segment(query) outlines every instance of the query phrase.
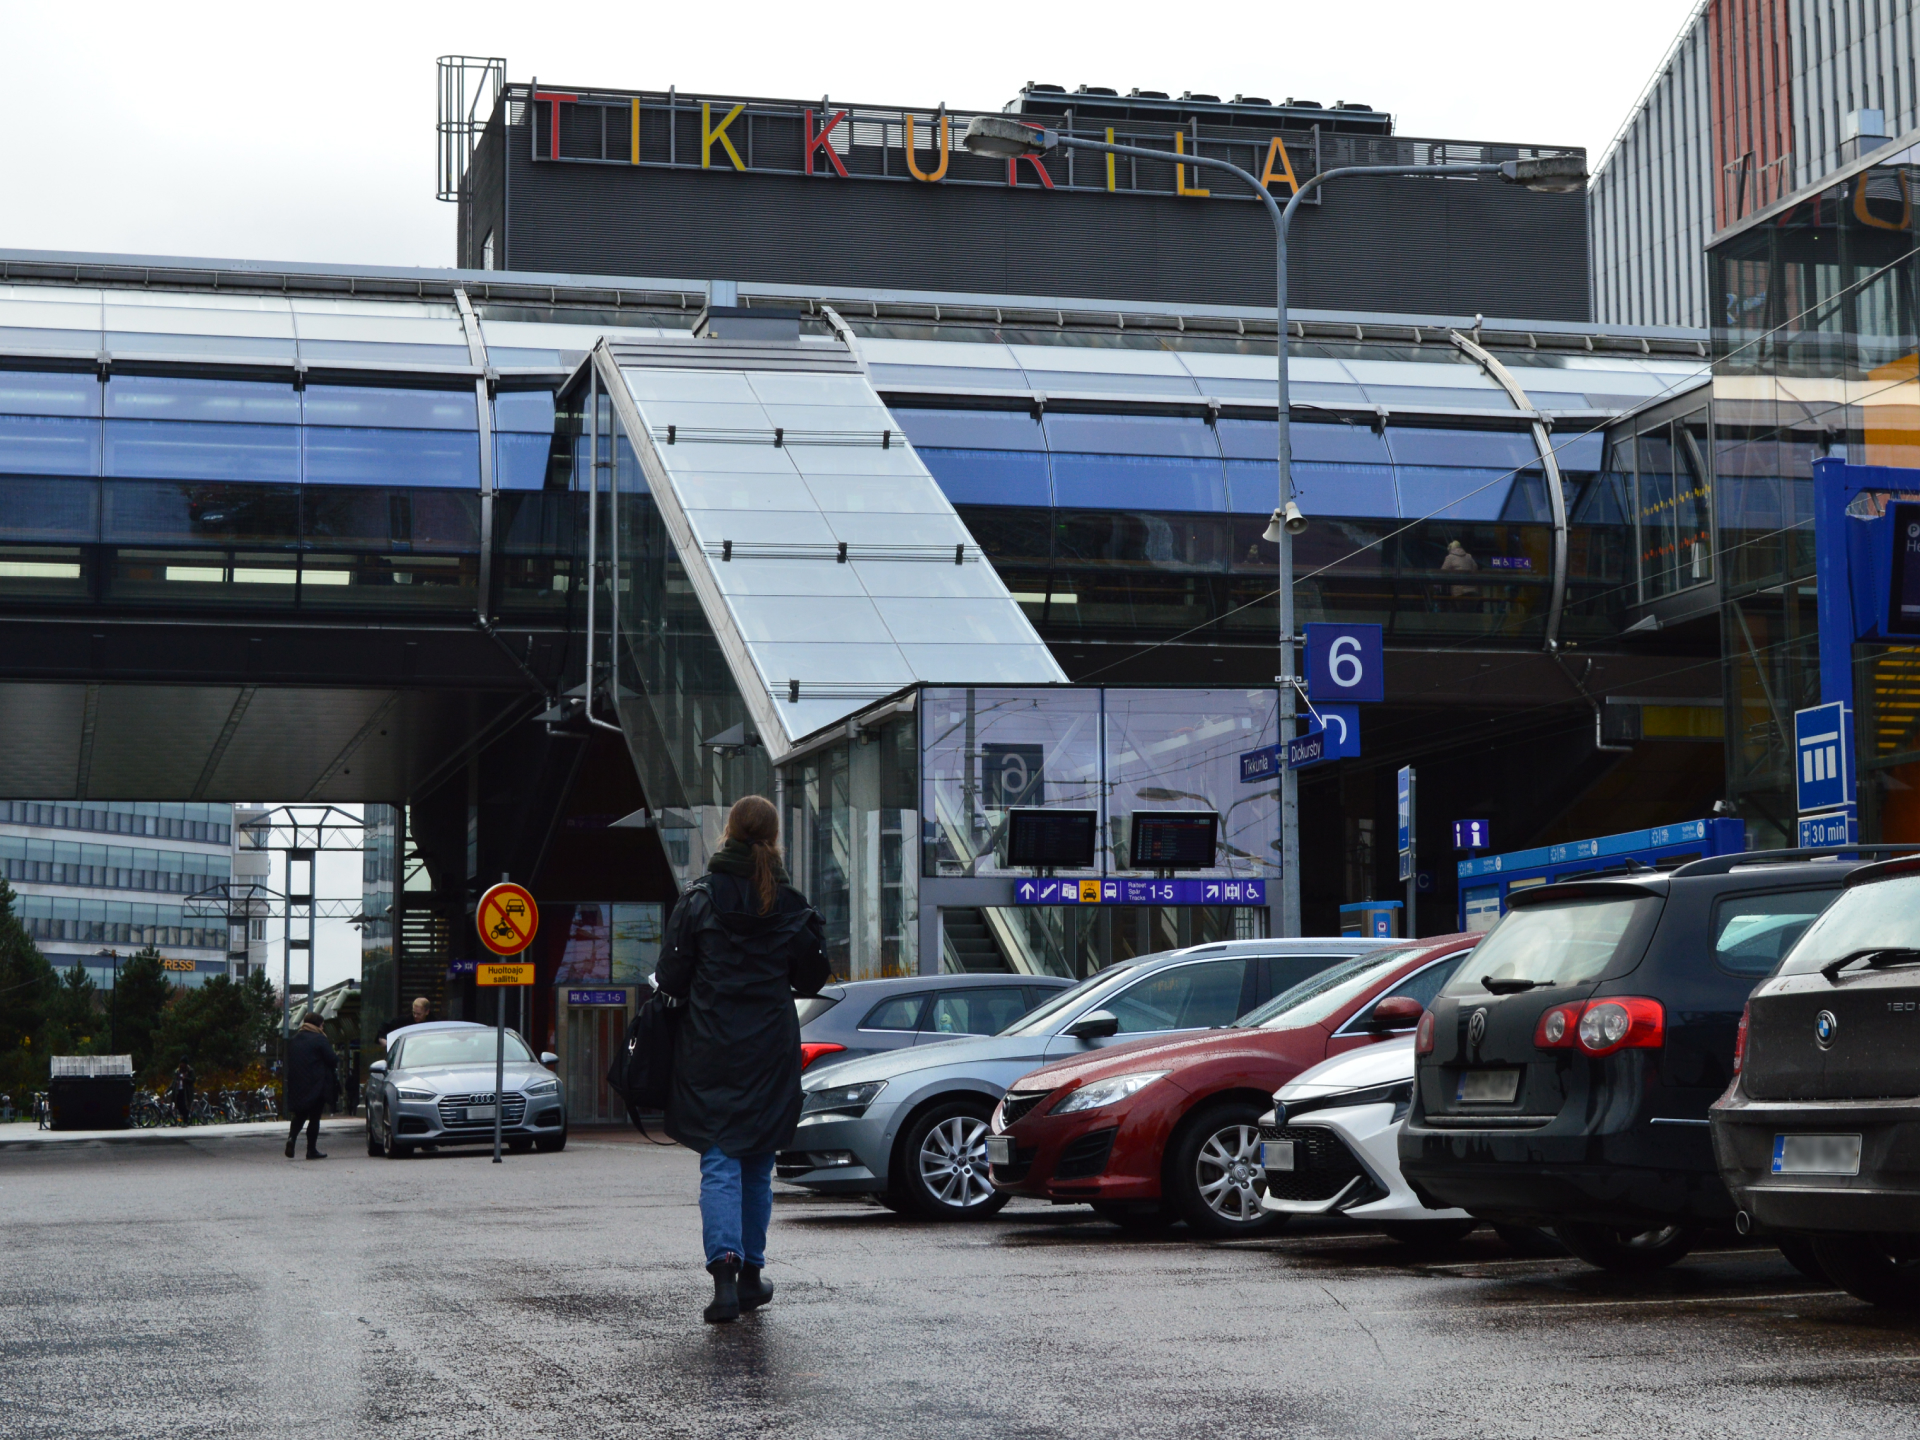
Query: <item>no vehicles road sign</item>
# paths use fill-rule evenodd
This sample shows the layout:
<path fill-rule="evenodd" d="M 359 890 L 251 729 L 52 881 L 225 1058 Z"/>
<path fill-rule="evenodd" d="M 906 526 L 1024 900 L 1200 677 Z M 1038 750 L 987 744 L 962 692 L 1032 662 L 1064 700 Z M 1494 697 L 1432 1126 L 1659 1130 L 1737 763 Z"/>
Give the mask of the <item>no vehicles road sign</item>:
<path fill-rule="evenodd" d="M 527 949 L 534 939 L 538 925 L 538 910 L 532 894 L 520 885 L 504 882 L 487 889 L 481 898 L 476 913 L 476 923 L 481 943 L 496 954 L 516 955 Z M 497 983 L 529 983 L 525 982 L 492 982 Z"/>

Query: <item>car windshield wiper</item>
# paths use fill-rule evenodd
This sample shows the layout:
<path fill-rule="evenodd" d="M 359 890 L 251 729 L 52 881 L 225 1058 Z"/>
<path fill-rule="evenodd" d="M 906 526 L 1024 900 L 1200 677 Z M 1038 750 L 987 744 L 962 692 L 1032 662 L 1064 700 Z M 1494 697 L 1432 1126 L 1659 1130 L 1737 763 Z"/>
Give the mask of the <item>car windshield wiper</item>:
<path fill-rule="evenodd" d="M 1840 973 L 1857 962 L 1865 960 L 1870 968 L 1876 969 L 1908 964 L 1920 963 L 1920 949 L 1901 947 L 1870 947 L 1851 952 L 1823 966 L 1819 972 L 1831 983 L 1836 983 Z"/>
<path fill-rule="evenodd" d="M 1480 982 L 1487 991 L 1496 995 L 1518 994 L 1549 982 L 1513 977 L 1502 977 L 1482 976 Z"/>

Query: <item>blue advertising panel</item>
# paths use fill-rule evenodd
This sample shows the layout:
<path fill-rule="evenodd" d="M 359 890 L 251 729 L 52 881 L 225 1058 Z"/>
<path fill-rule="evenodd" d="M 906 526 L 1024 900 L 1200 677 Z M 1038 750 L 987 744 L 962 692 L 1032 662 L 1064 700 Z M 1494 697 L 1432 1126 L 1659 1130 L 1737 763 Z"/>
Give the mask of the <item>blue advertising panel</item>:
<path fill-rule="evenodd" d="M 1263 906 L 1267 903 L 1265 881 L 1256 879 L 1134 880 L 1027 879 L 1014 886 L 1017 905 L 1242 905 Z"/>
<path fill-rule="evenodd" d="M 1410 835 L 1412 792 L 1412 767 L 1401 767 L 1396 776 L 1398 825 L 1397 849 L 1404 854 L 1410 847 Z"/>
<path fill-rule="evenodd" d="M 1383 630 L 1378 624 L 1310 623 L 1305 625 L 1307 692 L 1313 702 L 1381 702 L 1384 697 Z"/>
<path fill-rule="evenodd" d="M 1797 711 L 1794 718 L 1797 810 L 1802 814 L 1838 808 L 1854 801 L 1846 709 L 1841 702 L 1834 702 Z"/>

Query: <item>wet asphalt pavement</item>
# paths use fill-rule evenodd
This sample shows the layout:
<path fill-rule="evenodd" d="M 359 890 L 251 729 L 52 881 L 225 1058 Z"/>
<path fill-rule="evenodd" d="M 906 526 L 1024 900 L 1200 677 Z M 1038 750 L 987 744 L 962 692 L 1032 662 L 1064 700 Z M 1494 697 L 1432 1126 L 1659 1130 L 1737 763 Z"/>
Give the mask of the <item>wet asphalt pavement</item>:
<path fill-rule="evenodd" d="M 985 1225 L 929 1228 L 867 1204 L 780 1194 L 770 1249 L 771 1307 L 732 1326 L 703 1325 L 695 1160 L 688 1152 L 579 1138 L 561 1155 L 510 1156 L 497 1168 L 479 1151 L 381 1161 L 341 1134 L 324 1162 L 285 1161 L 267 1138 L 0 1149 L 0 1437 L 485 1437 L 716 1436 L 1920 1436 L 1920 1318 L 1895 1318 L 1803 1278 L 1772 1250 L 1730 1241 L 1651 1278 L 1614 1278 L 1568 1259 L 1518 1260 L 1487 1230 L 1427 1259 L 1375 1236 L 1327 1228 L 1230 1245 L 1126 1236 L 1082 1210 L 1019 1202 Z"/>

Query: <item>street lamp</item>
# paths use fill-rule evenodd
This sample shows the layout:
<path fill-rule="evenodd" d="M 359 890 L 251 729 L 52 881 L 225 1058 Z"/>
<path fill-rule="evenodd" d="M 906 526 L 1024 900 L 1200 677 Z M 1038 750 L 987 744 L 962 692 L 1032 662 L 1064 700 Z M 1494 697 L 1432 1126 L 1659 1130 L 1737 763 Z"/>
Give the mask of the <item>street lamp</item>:
<path fill-rule="evenodd" d="M 971 119 L 961 142 L 970 153 L 1006 159 L 1041 155 L 1062 146 L 1227 171 L 1245 183 L 1261 199 L 1276 229 L 1278 503 L 1263 537 L 1278 547 L 1280 699 L 1280 744 L 1293 737 L 1296 714 L 1292 538 L 1307 529 L 1308 520 L 1295 502 L 1291 483 L 1287 329 L 1288 298 L 1287 241 L 1291 221 L 1305 194 L 1330 180 L 1352 176 L 1413 177 L 1491 176 L 1545 194 L 1583 191 L 1587 178 L 1584 157 L 1567 155 L 1498 162 L 1408 166 L 1351 166 L 1322 171 L 1297 188 L 1283 210 L 1260 180 L 1246 170 L 1218 158 L 1095 141 L 1030 124 L 1004 115 L 983 115 Z M 1298 778 L 1283 762 L 1281 769 L 1282 879 L 1281 929 L 1288 938 L 1300 934 Z"/>

